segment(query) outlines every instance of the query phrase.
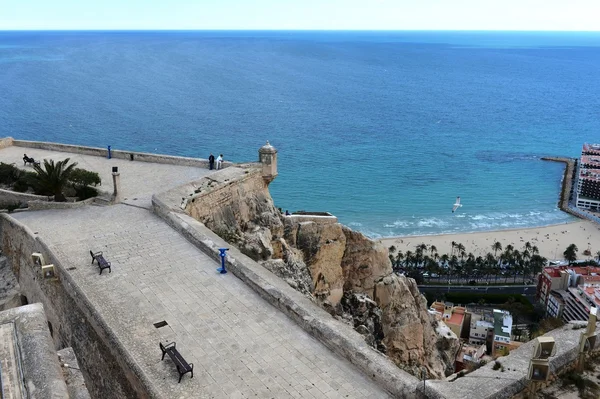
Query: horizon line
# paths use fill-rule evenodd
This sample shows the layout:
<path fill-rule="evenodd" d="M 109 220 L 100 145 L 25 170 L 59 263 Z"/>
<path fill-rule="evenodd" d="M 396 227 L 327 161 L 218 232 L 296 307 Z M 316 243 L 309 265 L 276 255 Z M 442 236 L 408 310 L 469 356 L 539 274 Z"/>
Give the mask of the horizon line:
<path fill-rule="evenodd" d="M 255 29 L 226 28 L 198 29 L 194 28 L 190 29 L 158 28 L 95 28 L 91 29 L 79 28 L 68 28 L 64 29 L 52 28 L 29 28 L 7 29 L 0 28 L 0 32 L 479 32 L 534 33 L 600 33 L 600 30 L 542 30 L 520 29 L 326 29 L 304 29 L 300 28 L 294 29 L 267 28 Z"/>

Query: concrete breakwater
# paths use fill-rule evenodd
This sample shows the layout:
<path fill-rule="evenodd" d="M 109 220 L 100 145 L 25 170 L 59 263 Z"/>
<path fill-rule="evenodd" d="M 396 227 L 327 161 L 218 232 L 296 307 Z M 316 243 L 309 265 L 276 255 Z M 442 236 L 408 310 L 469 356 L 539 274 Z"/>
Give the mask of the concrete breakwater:
<path fill-rule="evenodd" d="M 576 162 L 574 158 L 560 157 L 543 157 L 542 160 L 556 162 L 560 162 L 565 164 L 565 168 L 561 185 L 561 189 L 559 201 L 558 205 L 561 210 L 573 216 L 578 218 L 582 218 L 582 216 L 575 212 L 573 212 L 569 206 L 569 202 L 571 191 L 573 187 L 573 177 L 575 170 L 576 166 Z"/>

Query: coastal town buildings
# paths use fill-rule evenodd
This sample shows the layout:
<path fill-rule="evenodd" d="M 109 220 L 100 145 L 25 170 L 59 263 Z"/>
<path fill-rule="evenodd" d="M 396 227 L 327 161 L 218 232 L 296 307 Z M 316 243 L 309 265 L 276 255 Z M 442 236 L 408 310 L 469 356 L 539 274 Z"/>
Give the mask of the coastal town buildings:
<path fill-rule="evenodd" d="M 600 267 L 586 267 L 560 266 L 558 267 L 545 267 L 539 277 L 537 294 L 539 302 L 545 305 L 547 316 L 561 318 L 566 322 L 574 320 L 588 320 L 591 307 L 600 307 Z"/>
<path fill-rule="evenodd" d="M 476 367 L 483 359 L 486 354 L 486 345 L 476 345 L 466 344 L 461 346 L 460 350 L 459 350 L 455 360 L 455 372 L 457 372 L 465 369 L 469 369 L 469 367 Z"/>
<path fill-rule="evenodd" d="M 491 342 L 494 334 L 494 325 L 492 322 L 485 320 L 473 320 L 470 327 L 469 339 L 469 343 L 473 345 L 484 345 Z M 475 319 L 475 315 L 473 315 L 473 319 Z"/>
<path fill-rule="evenodd" d="M 470 318 L 470 314 L 468 314 L 466 307 L 460 305 L 456 306 L 451 302 L 442 302 L 434 301 L 431 306 L 431 310 L 438 314 L 442 320 L 458 338 L 468 336 L 468 330 Z"/>
<path fill-rule="evenodd" d="M 577 191 L 576 204 L 578 207 L 595 211 L 600 211 L 600 144 L 589 144 L 585 143 L 582 149 L 582 153 L 579 164 L 579 173 L 577 177 Z"/>
<path fill-rule="evenodd" d="M 465 362 L 477 362 L 483 355 L 477 355 L 483 346 L 483 352 L 494 354 L 499 350 L 507 349 L 511 350 L 522 344 L 512 340 L 513 320 L 509 311 L 497 309 L 481 314 L 471 313 L 463 306 L 456 306 L 452 303 L 435 301 L 431 305 L 430 309 L 463 341 L 464 351 L 458 353 L 456 361 L 458 370 L 465 367 Z"/>
<path fill-rule="evenodd" d="M 498 351 L 505 349 L 512 350 L 520 344 L 511 340 L 512 328 L 513 321 L 512 316 L 508 311 L 498 309 L 494 309 L 494 332 L 492 353 L 494 354 Z"/>

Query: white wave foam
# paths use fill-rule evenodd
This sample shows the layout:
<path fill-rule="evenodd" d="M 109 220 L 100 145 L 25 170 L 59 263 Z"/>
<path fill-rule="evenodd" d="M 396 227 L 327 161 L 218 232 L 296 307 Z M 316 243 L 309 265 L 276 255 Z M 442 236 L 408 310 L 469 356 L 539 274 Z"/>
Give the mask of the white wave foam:
<path fill-rule="evenodd" d="M 412 223 L 410 222 L 398 220 L 391 224 L 384 224 L 384 227 L 389 228 L 406 228 L 412 226 Z"/>

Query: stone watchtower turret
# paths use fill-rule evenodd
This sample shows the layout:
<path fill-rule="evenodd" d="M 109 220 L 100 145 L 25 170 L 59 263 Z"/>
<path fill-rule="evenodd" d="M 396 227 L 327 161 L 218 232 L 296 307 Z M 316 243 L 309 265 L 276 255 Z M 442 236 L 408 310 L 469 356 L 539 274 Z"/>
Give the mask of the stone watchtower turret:
<path fill-rule="evenodd" d="M 267 184 L 274 180 L 278 173 L 277 170 L 277 150 L 272 146 L 271 146 L 267 140 L 266 144 L 259 149 L 259 161 L 262 165 L 262 175 Z"/>

